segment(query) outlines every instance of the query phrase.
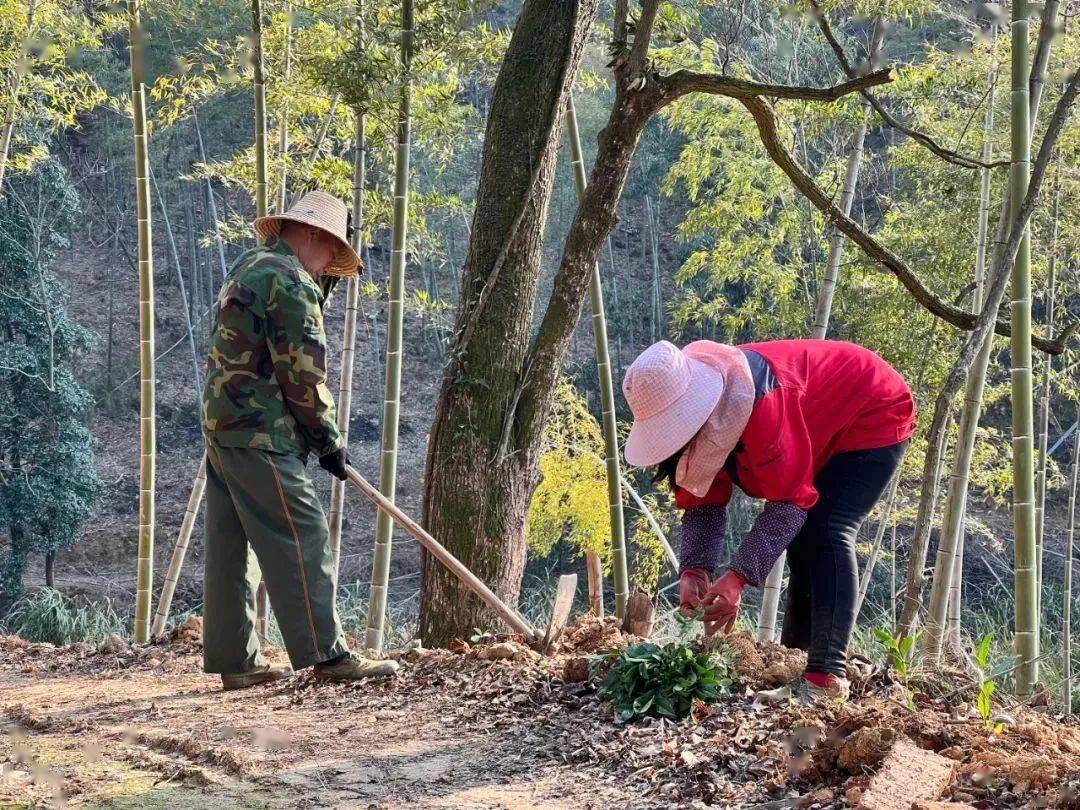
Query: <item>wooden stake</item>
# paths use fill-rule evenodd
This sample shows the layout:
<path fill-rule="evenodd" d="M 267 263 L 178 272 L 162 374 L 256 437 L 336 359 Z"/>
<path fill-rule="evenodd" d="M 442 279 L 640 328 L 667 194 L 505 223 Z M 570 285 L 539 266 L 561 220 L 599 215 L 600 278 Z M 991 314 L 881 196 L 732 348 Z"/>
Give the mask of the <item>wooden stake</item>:
<path fill-rule="evenodd" d="M 603 586 L 603 575 L 601 561 L 597 553 L 590 551 L 586 553 L 590 612 L 600 619 L 604 619 Z"/>
<path fill-rule="evenodd" d="M 562 575 L 558 583 L 548 627 L 541 644 L 540 651 L 546 655 L 551 652 L 566 626 L 572 606 L 577 586 L 577 574 Z"/>
<path fill-rule="evenodd" d="M 206 486 L 206 471 L 207 459 L 204 453 L 191 491 L 174 550 L 157 605 L 151 630 L 151 637 L 156 637 L 163 633 L 180 573 L 185 559 L 194 525 Z"/>
<path fill-rule="evenodd" d="M 460 561 L 420 526 L 366 480 L 351 466 L 347 466 L 346 471 L 350 481 L 381 510 L 396 522 L 432 555 L 479 597 L 513 630 L 524 635 L 533 642 L 539 641 L 539 634 L 525 619 L 493 592 Z"/>

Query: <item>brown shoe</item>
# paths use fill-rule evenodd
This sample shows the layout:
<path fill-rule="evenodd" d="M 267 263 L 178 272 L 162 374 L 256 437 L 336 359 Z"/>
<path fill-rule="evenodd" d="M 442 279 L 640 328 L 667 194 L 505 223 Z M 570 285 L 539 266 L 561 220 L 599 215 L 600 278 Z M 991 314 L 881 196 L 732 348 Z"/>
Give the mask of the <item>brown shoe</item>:
<path fill-rule="evenodd" d="M 393 660 L 374 660 L 360 657 L 350 653 L 347 657 L 338 663 L 332 665 L 316 664 L 314 668 L 314 677 L 319 680 L 334 682 L 360 680 L 368 678 L 387 677 L 395 675 L 399 667 L 398 663 Z"/>
<path fill-rule="evenodd" d="M 231 674 L 221 674 L 223 689 L 227 691 L 247 688 L 253 686 L 285 679 L 293 675 L 293 670 L 286 666 L 279 666 L 261 665 L 246 672 Z"/>

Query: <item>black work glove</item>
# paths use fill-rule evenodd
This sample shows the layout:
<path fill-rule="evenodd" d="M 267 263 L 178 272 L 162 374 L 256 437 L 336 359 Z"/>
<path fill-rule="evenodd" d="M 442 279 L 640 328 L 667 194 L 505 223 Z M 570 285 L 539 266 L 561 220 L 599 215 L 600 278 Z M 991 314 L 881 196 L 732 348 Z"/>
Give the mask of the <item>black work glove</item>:
<path fill-rule="evenodd" d="M 324 455 L 319 458 L 319 463 L 322 468 L 341 480 L 347 480 L 346 466 L 348 462 L 346 450 L 342 447 L 332 452 Z"/>

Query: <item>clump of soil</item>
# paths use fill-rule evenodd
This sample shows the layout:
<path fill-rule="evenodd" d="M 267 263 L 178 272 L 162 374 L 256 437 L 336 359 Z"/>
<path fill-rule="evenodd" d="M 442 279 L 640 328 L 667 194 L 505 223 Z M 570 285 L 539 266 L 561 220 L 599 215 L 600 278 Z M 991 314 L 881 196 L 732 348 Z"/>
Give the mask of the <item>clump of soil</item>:
<path fill-rule="evenodd" d="M 190 615 L 187 619 L 173 630 L 170 636 L 171 642 L 182 644 L 201 645 L 203 636 L 203 621 L 201 616 Z"/>
<path fill-rule="evenodd" d="M 557 654 L 562 655 L 583 655 L 608 652 L 623 649 L 637 638 L 624 632 L 620 629 L 620 620 L 614 617 L 609 617 L 602 620 L 591 614 L 585 614 L 573 624 L 567 627 L 557 646 Z"/>
<path fill-rule="evenodd" d="M 850 773 L 860 773 L 866 769 L 873 768 L 880 764 L 898 737 L 896 730 L 890 727 L 868 726 L 856 730 L 846 738 L 840 747 L 838 755 L 838 765 L 844 770 Z"/>
<path fill-rule="evenodd" d="M 804 651 L 793 650 L 771 642 L 757 642 L 748 631 L 740 631 L 734 634 L 703 637 L 699 644 L 700 649 L 709 652 L 717 652 L 726 648 L 733 651 L 739 682 L 754 689 L 782 686 L 797 678 L 805 670 L 806 656 Z"/>
<path fill-rule="evenodd" d="M 563 668 L 562 680 L 566 683 L 582 683 L 588 680 L 590 676 L 590 664 L 587 658 L 580 656 L 571 656 L 566 659 Z"/>

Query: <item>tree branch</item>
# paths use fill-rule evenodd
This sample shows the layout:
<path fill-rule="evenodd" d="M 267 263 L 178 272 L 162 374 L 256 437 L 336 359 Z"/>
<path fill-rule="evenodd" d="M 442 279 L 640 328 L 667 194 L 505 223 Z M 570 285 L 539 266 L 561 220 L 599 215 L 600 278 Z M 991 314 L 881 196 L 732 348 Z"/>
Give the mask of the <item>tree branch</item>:
<path fill-rule="evenodd" d="M 936 155 L 946 161 L 962 167 L 972 169 L 1001 167 L 1008 165 L 1009 160 L 1000 160 L 987 163 L 961 154 L 940 145 L 930 136 L 905 124 L 888 112 L 877 98 L 866 89 L 858 91 L 888 125 L 920 143 Z M 857 76 L 858 72 L 851 63 L 835 35 L 826 16 L 821 10 L 815 0 L 808 0 L 813 16 L 846 75 L 852 78 Z"/>
<path fill-rule="evenodd" d="M 810 101 L 834 102 L 846 95 L 856 92 L 862 92 L 865 88 L 889 83 L 893 80 L 890 67 L 862 76 L 852 77 L 849 81 L 830 87 L 822 88 L 761 83 L 717 74 L 681 70 L 659 79 L 663 95 L 662 103 L 666 104 L 692 92 L 700 92 L 740 99 L 765 97 Z"/>
<path fill-rule="evenodd" d="M 642 6 L 641 13 L 634 30 L 634 38 L 629 57 L 630 70 L 632 77 L 644 74 L 648 60 L 648 52 L 653 28 L 661 0 L 642 0 Z"/>
<path fill-rule="evenodd" d="M 833 201 L 794 158 L 779 137 L 775 115 L 770 105 L 758 96 L 738 97 L 754 118 L 764 147 L 776 165 L 781 168 L 800 192 L 839 230 L 851 239 L 870 257 L 892 272 L 917 301 L 932 313 L 960 329 L 971 330 L 976 326 L 976 315 L 942 300 L 931 291 L 903 260 L 883 245 L 837 207 Z M 1033 346 L 1054 355 L 1062 353 L 1072 329 L 1051 340 L 1033 337 Z M 994 331 L 1007 337 L 1011 331 L 1007 323 L 999 321 Z M 1041 175 L 1033 168 L 1031 188 L 1037 191 L 1041 183 Z M 1065 122 L 1063 118 L 1057 122 L 1057 133 Z M 1056 120 L 1062 112 L 1061 102 L 1055 114 Z M 1051 137 L 1053 131 L 1048 129 L 1047 138 Z M 1067 103 L 1063 115 L 1067 118 Z"/>

